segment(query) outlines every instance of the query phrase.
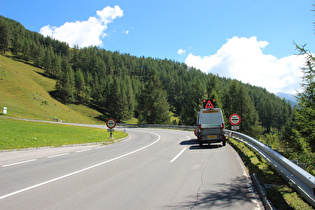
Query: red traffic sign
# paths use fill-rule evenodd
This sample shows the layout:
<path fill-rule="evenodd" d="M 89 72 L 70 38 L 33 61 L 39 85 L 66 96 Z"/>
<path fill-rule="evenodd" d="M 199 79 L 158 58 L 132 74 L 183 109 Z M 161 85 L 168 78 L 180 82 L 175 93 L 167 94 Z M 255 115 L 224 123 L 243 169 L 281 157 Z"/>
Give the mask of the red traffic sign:
<path fill-rule="evenodd" d="M 239 125 L 241 121 L 241 119 L 240 115 L 236 114 L 232 114 L 229 118 L 229 122 L 233 125 L 236 126 L 234 125 Z"/>
<path fill-rule="evenodd" d="M 205 108 L 207 109 L 212 108 L 214 108 L 214 106 L 211 101 L 212 100 L 209 100 L 207 101 L 206 102 Z"/>
<path fill-rule="evenodd" d="M 111 118 L 107 120 L 106 123 L 107 127 L 111 129 L 115 127 L 116 125 L 116 121 L 113 119 Z"/>
<path fill-rule="evenodd" d="M 205 108 L 214 108 L 214 107 L 210 100 L 209 100 L 206 105 Z"/>

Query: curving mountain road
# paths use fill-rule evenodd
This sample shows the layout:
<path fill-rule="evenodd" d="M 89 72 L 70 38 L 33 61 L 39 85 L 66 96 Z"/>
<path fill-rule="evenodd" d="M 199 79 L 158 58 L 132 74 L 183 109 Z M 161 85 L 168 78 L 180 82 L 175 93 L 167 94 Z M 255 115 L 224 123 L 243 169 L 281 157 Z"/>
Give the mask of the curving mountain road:
<path fill-rule="evenodd" d="M 224 147 L 217 145 L 205 146 L 200 148 L 192 132 L 160 129 L 126 129 L 130 137 L 125 141 L 106 146 L 94 145 L 88 146 L 45 149 L 0 153 L 0 209 L 138 209 L 261 209 L 262 205 L 257 195 L 252 191 L 251 182 L 246 173 L 243 164 L 238 155 L 229 145 Z"/>

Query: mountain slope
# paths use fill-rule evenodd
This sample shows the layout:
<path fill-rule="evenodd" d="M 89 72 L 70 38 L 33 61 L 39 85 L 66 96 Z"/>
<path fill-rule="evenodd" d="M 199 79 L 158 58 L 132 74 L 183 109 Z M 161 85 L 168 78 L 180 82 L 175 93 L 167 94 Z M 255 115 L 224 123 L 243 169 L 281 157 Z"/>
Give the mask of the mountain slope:
<path fill-rule="evenodd" d="M 68 122 L 87 123 L 94 123 L 97 121 L 93 118 L 102 115 L 96 111 L 83 106 L 68 105 L 68 106 L 61 103 L 50 96 L 49 92 L 54 90 L 56 81 L 52 79 L 43 76 L 44 71 L 43 70 L 13 59 L 9 56 L 0 55 L 0 108 L 2 113 L 2 107 L 7 107 L 8 116 L 15 117 L 36 119 L 51 120 L 57 117 L 57 118 Z"/>

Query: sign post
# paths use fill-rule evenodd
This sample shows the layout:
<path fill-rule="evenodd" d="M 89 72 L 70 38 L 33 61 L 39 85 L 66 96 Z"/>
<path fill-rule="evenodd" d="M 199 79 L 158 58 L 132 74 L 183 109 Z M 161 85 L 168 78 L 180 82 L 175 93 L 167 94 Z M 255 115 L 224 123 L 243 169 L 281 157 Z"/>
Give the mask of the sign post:
<path fill-rule="evenodd" d="M 241 121 L 241 119 L 240 115 L 236 114 L 232 114 L 229 118 L 229 122 L 230 122 L 232 126 L 231 127 L 232 130 L 237 130 L 239 129 L 239 125 Z"/>
<path fill-rule="evenodd" d="M 114 129 L 113 129 L 116 125 L 116 121 L 113 119 L 111 118 L 107 120 L 106 123 L 107 127 L 109 128 L 108 131 L 109 133 L 110 131 L 110 138 L 113 139 L 113 135 Z"/>

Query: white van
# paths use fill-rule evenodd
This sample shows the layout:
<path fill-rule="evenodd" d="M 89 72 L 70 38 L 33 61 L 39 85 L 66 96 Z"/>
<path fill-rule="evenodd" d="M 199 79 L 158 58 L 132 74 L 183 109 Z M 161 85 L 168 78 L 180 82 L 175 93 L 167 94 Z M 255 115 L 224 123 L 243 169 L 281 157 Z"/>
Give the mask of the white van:
<path fill-rule="evenodd" d="M 196 124 L 198 127 L 196 131 L 196 134 L 198 138 L 199 145 L 202 146 L 204 142 L 205 143 L 215 143 L 222 142 L 223 147 L 224 146 L 226 145 L 226 139 L 224 127 L 224 121 L 221 109 L 217 108 L 212 108 L 210 109 L 201 109 L 197 116 L 197 120 Z"/>

